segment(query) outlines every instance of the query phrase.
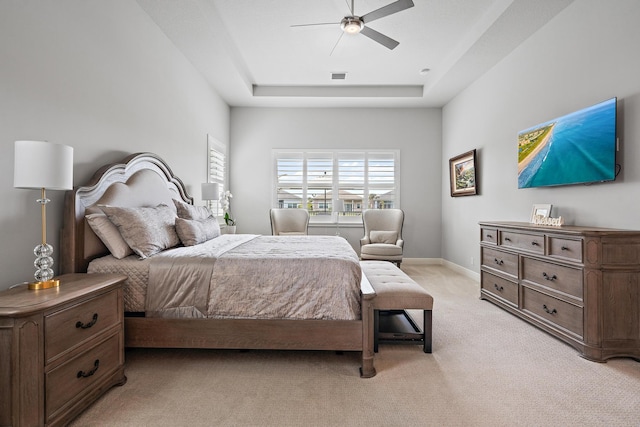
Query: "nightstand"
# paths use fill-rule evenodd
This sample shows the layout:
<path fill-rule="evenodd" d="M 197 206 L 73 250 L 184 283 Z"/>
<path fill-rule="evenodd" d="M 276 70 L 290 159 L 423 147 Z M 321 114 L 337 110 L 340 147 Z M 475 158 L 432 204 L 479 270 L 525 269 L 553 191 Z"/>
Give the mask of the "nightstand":
<path fill-rule="evenodd" d="M 109 388 L 126 383 L 124 372 L 124 333 L 122 285 L 127 276 L 112 274 L 70 274 L 59 276 L 61 287 L 42 290 L 28 290 L 26 284 L 0 292 L 0 426 L 64 425 L 77 416 Z"/>

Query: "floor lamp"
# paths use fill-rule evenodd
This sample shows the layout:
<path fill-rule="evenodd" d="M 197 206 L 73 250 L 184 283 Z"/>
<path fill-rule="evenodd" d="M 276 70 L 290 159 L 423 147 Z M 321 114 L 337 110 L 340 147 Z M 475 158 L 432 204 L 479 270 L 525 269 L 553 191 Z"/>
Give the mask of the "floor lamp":
<path fill-rule="evenodd" d="M 41 141 L 15 141 L 14 166 L 14 187 L 25 189 L 40 189 L 41 197 L 37 201 L 41 206 L 41 224 L 42 228 L 41 243 L 34 248 L 35 259 L 34 264 L 36 271 L 34 275 L 36 281 L 29 284 L 29 289 L 45 289 L 59 286 L 59 280 L 53 279 L 54 273 L 52 267 L 54 263 L 53 256 L 53 247 L 46 242 L 46 204 L 50 201 L 46 196 L 46 189 L 55 190 L 70 190 L 73 186 L 73 148 L 69 146 Z"/>

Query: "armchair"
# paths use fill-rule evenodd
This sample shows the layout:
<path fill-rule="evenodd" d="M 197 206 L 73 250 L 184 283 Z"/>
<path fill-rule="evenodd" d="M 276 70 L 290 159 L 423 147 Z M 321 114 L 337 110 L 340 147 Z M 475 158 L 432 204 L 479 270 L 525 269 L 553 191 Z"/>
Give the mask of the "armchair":
<path fill-rule="evenodd" d="M 272 235 L 307 235 L 307 232 L 309 220 L 309 212 L 303 209 L 272 208 L 270 212 Z"/>
<path fill-rule="evenodd" d="M 363 212 L 364 236 L 360 241 L 360 258 L 363 260 L 382 260 L 394 262 L 399 268 L 402 262 L 403 250 L 403 246 L 402 231 L 404 219 L 404 212 L 399 209 L 370 209 Z"/>

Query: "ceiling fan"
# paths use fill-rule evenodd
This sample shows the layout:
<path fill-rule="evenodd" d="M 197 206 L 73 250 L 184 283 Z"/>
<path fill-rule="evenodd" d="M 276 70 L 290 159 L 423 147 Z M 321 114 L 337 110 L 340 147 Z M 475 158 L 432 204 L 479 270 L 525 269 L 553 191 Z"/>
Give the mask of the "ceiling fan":
<path fill-rule="evenodd" d="M 332 53 L 344 34 L 361 34 L 375 41 L 391 50 L 398 46 L 399 42 L 367 26 L 370 22 L 399 12 L 414 6 L 413 0 L 398 0 L 385 6 L 361 16 L 355 15 L 354 0 L 351 0 L 351 4 L 347 1 L 350 11 L 350 15 L 345 17 L 339 22 L 292 25 L 291 27 L 320 26 L 323 25 L 340 25 L 343 32 L 331 52 Z"/>

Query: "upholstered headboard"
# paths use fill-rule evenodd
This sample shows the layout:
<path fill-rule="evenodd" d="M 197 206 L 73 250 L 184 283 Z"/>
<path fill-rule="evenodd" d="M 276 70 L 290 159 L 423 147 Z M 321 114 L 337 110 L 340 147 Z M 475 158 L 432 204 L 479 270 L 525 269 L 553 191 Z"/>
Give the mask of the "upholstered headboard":
<path fill-rule="evenodd" d="M 177 199 L 192 204 L 193 198 L 187 194 L 186 189 L 182 181 L 175 176 L 167 164 L 157 155 L 150 153 L 136 153 L 127 157 L 120 162 L 101 167 L 94 175 L 87 185 L 77 187 L 65 194 L 64 220 L 61 241 L 61 273 L 85 272 L 91 260 L 109 253 L 107 248 L 88 225 L 85 216 L 90 208 L 101 205 L 132 207 L 155 206 L 162 203 L 173 207 L 172 199 Z"/>

